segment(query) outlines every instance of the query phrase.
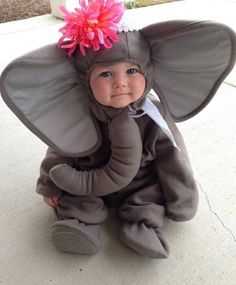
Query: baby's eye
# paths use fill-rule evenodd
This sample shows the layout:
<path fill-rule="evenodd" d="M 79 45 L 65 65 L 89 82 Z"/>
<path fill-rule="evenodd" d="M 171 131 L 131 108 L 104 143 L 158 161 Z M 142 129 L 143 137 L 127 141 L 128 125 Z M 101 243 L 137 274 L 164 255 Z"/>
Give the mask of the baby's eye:
<path fill-rule="evenodd" d="M 113 74 L 109 71 L 105 71 L 99 74 L 100 77 L 105 77 L 105 78 L 113 76 L 111 75 Z"/>
<path fill-rule="evenodd" d="M 139 69 L 137 68 L 130 68 L 127 70 L 127 74 L 134 74 L 139 72 Z"/>

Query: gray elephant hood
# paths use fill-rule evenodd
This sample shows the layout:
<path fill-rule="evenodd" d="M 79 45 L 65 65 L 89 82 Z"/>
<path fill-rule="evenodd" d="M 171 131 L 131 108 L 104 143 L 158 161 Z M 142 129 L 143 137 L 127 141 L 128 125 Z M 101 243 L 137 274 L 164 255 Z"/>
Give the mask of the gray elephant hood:
<path fill-rule="evenodd" d="M 139 31 L 132 31 L 128 32 L 123 32 L 119 33 L 119 42 L 113 46 L 112 50 L 108 49 L 103 46 L 99 51 L 93 51 L 92 49 L 88 49 L 86 56 L 84 56 L 79 52 L 75 52 L 75 61 L 78 73 L 79 80 L 84 86 L 87 91 L 88 89 L 89 104 L 94 114 L 99 120 L 104 121 L 108 121 L 116 114 L 123 111 L 116 108 L 108 107 L 102 105 L 96 101 L 93 95 L 89 84 L 91 72 L 94 67 L 105 64 L 113 64 L 125 61 L 128 61 L 138 65 L 142 74 L 143 74 L 146 80 L 146 86 L 143 94 L 141 98 L 137 101 L 131 104 L 133 109 L 138 109 L 150 91 L 152 87 L 153 79 L 153 66 L 151 61 L 150 52 L 150 47 L 148 42 L 144 37 Z"/>
<path fill-rule="evenodd" d="M 228 27 L 219 23 L 204 21 L 195 21 L 175 20 L 150 25 L 138 31 L 120 34 L 120 41 L 114 44 L 110 50 L 101 49 L 96 55 L 89 49 L 86 58 L 77 54 L 68 59 L 65 50 L 59 49 L 56 44 L 51 45 L 40 48 L 16 59 L 7 66 L 1 76 L 0 86 L 3 99 L 8 106 L 25 125 L 36 135 L 60 154 L 69 157 L 80 157 L 88 154 L 98 149 L 101 144 L 101 135 L 90 110 L 89 101 L 90 95 L 87 86 L 88 78 L 91 66 L 105 61 L 117 62 L 125 59 L 133 61 L 139 65 L 146 78 L 147 82 L 144 98 L 151 88 L 157 93 L 164 107 L 168 109 L 175 121 L 181 121 L 189 119 L 203 109 L 210 101 L 225 78 L 234 66 L 236 50 L 236 42 L 235 33 Z"/>

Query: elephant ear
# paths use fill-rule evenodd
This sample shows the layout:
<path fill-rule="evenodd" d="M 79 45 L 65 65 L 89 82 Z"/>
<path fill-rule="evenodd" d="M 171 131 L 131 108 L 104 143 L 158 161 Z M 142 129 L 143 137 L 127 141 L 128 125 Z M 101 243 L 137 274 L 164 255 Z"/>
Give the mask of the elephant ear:
<path fill-rule="evenodd" d="M 151 48 L 151 58 L 154 65 L 154 81 L 153 88 L 176 121 L 183 121 L 190 118 L 199 112 L 207 105 L 214 95 L 220 85 L 233 67 L 235 62 L 236 44 L 235 34 L 231 29 L 224 25 L 217 23 L 202 21 L 185 21 L 179 20 L 177 21 L 170 21 L 154 24 L 142 29 L 142 33 L 150 44 Z"/>
<path fill-rule="evenodd" d="M 82 156 L 99 147 L 100 140 L 98 130 L 94 124 L 89 112 L 88 101 L 88 96 L 86 91 L 79 82 L 74 61 L 66 56 L 64 51 L 60 49 L 54 44 L 39 49 L 25 55 L 15 60 L 8 65 L 1 76 L 1 93 L 4 100 L 7 105 L 24 124 L 36 135 L 43 141 L 62 155 L 72 157 L 77 157 Z"/>

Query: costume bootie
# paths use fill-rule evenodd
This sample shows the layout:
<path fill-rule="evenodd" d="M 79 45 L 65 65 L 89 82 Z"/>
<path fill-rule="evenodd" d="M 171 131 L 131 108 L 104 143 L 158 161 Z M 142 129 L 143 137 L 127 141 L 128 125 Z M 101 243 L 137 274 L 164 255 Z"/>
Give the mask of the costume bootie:
<path fill-rule="evenodd" d="M 98 252 L 102 246 L 101 242 L 99 225 L 89 225 L 82 223 L 78 222 L 78 220 L 74 219 L 69 219 L 65 220 L 58 221 L 51 227 L 53 242 L 57 249 L 64 252 L 79 254 L 84 255 L 92 255 Z"/>
<path fill-rule="evenodd" d="M 118 234 L 118 238 L 125 244 L 132 249 L 143 256 L 155 259 L 167 258 L 169 254 L 169 248 L 166 242 L 160 232 L 156 229 L 147 226 L 143 223 L 133 223 L 123 222 L 120 227 Z"/>

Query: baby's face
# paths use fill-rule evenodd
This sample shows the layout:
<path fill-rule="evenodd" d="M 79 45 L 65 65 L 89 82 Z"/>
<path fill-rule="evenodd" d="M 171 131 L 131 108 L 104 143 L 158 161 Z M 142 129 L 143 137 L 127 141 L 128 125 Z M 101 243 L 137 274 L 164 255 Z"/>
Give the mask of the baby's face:
<path fill-rule="evenodd" d="M 94 96 L 97 101 L 104 106 L 108 106 L 116 108 L 122 108 L 127 106 L 131 103 L 136 101 L 143 95 L 145 88 L 146 81 L 144 76 L 142 75 L 138 66 L 130 62 L 122 62 L 117 64 L 109 65 L 103 65 L 95 67 L 91 73 L 90 80 L 90 85 Z"/>

